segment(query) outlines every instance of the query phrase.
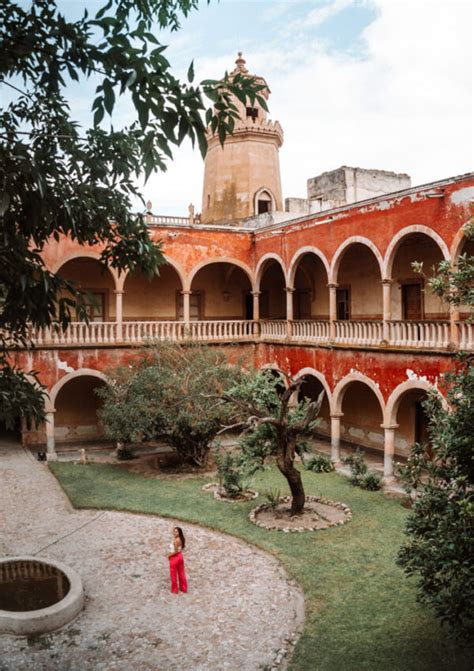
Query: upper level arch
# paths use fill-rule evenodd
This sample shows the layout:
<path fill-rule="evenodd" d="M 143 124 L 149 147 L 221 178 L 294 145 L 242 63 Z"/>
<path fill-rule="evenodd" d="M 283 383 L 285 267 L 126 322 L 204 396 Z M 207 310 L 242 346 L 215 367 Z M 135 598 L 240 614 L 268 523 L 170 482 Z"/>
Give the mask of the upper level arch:
<path fill-rule="evenodd" d="M 205 259 L 194 266 L 188 275 L 186 280 L 183 284 L 183 291 L 191 291 L 192 283 L 195 277 L 200 270 L 209 265 L 222 263 L 223 264 L 228 264 L 240 268 L 246 275 L 252 287 L 252 290 L 256 290 L 255 287 L 256 286 L 253 273 L 249 266 L 243 262 L 232 257 L 223 256 L 221 257 L 214 257 Z"/>
<path fill-rule="evenodd" d="M 166 265 L 171 266 L 176 273 L 179 279 L 181 286 L 183 290 L 186 285 L 186 274 L 182 266 L 173 258 L 166 254 L 162 256 L 164 256 L 166 263 L 160 268 L 166 267 Z M 124 291 L 125 285 L 127 278 L 132 274 L 128 269 L 119 275 L 118 282 L 117 291 Z"/>
<path fill-rule="evenodd" d="M 337 284 L 340 266 L 345 253 L 348 249 L 350 247 L 357 244 L 363 245 L 371 251 L 375 257 L 379 268 L 381 277 L 382 277 L 383 261 L 381 253 L 375 244 L 367 238 L 362 236 L 352 236 L 345 240 L 338 248 L 333 256 L 330 268 L 329 279 L 329 284 Z"/>
<path fill-rule="evenodd" d="M 293 289 L 294 287 L 295 276 L 299 263 L 305 255 L 309 255 L 312 254 L 320 259 L 327 273 L 328 279 L 330 275 L 330 265 L 326 257 L 323 252 L 317 248 L 312 246 L 306 246 L 299 249 L 294 255 L 290 262 L 288 272 L 288 286 Z"/>
<path fill-rule="evenodd" d="M 285 265 L 283 259 L 277 253 L 269 252 L 263 256 L 258 260 L 255 272 L 255 281 L 256 291 L 260 290 L 260 287 L 262 276 L 269 262 L 273 260 L 280 266 L 287 285 L 287 273 Z"/>
<path fill-rule="evenodd" d="M 422 234 L 432 239 L 438 246 L 444 259 L 450 261 L 450 256 L 448 248 L 441 236 L 432 229 L 423 225 L 411 225 L 400 230 L 392 239 L 387 248 L 383 262 L 382 270 L 383 274 L 383 279 L 392 279 L 393 265 L 397 251 L 400 245 L 409 235 L 418 234 Z"/>
<path fill-rule="evenodd" d="M 466 236 L 466 224 L 464 224 L 459 230 L 454 238 L 451 248 L 450 252 L 452 264 L 456 264 L 460 255 L 466 252 L 467 247 L 468 248 L 467 253 L 470 255 L 474 255 L 474 242 L 472 238 Z"/>

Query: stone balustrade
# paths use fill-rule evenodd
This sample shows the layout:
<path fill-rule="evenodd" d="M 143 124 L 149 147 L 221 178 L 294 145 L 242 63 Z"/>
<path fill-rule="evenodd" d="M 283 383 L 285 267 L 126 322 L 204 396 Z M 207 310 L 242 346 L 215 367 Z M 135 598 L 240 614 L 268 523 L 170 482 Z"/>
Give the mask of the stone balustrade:
<path fill-rule="evenodd" d="M 334 322 L 334 338 L 330 334 L 330 322 L 321 320 L 302 320 L 290 321 L 282 320 L 244 320 L 192 321 L 188 323 L 181 321 L 127 321 L 122 323 L 112 322 L 72 322 L 64 331 L 47 328 L 36 329 L 32 333 L 32 340 L 38 347 L 47 346 L 94 345 L 105 346 L 117 344 L 140 344 L 149 340 L 207 342 L 280 341 L 296 343 L 325 343 L 335 345 L 378 346 L 423 349 L 446 349 L 455 346 L 467 351 L 474 351 L 474 322 L 456 322 L 458 344 L 450 342 L 450 321 L 386 321 L 388 338 L 384 340 L 384 322 L 380 320 L 351 320 Z"/>

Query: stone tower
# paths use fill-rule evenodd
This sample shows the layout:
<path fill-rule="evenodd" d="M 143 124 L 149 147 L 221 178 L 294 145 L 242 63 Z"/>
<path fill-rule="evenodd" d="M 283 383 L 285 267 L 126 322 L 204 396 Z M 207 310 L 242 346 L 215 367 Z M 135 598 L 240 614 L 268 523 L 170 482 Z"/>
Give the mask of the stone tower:
<path fill-rule="evenodd" d="M 237 223 L 244 218 L 267 212 L 283 209 L 279 161 L 279 149 L 283 142 L 283 132 L 279 122 L 273 122 L 267 118 L 266 112 L 256 101 L 254 107 L 247 107 L 234 98 L 242 119 L 236 122 L 233 135 L 228 137 L 222 147 L 217 136 L 208 135 L 208 150 L 205 161 L 204 183 L 201 220 L 203 224 L 224 223 Z M 240 51 L 232 75 L 249 74 Z M 258 83 L 266 87 L 261 93 L 268 100 L 270 91 L 265 80 L 261 77 L 256 77 Z"/>

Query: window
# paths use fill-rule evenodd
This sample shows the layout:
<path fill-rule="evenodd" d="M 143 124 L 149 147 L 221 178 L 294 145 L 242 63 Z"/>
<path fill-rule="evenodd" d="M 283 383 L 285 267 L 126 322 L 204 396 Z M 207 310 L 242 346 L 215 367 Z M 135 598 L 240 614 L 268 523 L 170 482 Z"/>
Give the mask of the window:
<path fill-rule="evenodd" d="M 350 320 L 350 290 L 348 287 L 344 288 L 341 287 L 336 289 L 336 316 L 337 320 Z"/>
<path fill-rule="evenodd" d="M 202 320 L 202 309 L 203 297 L 201 292 L 192 292 L 190 296 L 190 321 L 198 321 Z M 182 321 L 184 317 L 183 306 L 183 295 L 178 290 L 177 294 L 178 310 L 177 309 L 178 316 L 178 320 Z"/>
<path fill-rule="evenodd" d="M 263 214 L 272 211 L 272 199 L 270 195 L 267 191 L 262 191 L 258 196 L 256 207 L 256 214 Z"/>
<path fill-rule="evenodd" d="M 105 292 L 93 290 L 92 289 L 88 290 L 87 289 L 82 292 L 86 313 L 90 321 L 95 322 L 99 322 L 106 321 L 106 297 Z"/>
<path fill-rule="evenodd" d="M 254 121 L 257 117 L 258 119 L 258 108 L 252 107 L 246 107 L 246 117 L 249 118 L 249 117 L 253 119 Z"/>

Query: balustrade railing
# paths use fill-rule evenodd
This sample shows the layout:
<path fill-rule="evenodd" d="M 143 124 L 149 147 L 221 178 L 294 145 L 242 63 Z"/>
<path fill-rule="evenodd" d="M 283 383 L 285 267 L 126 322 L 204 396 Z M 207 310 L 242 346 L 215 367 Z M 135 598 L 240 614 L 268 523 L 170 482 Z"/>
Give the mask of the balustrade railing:
<path fill-rule="evenodd" d="M 342 321 L 335 321 L 335 342 L 354 344 L 361 344 L 365 345 L 374 344 L 379 344 L 383 338 L 383 321 L 369 320 L 348 320 Z"/>
<path fill-rule="evenodd" d="M 278 340 L 285 339 L 288 333 L 286 320 L 263 320 L 259 322 L 260 328 L 260 335 L 263 339 L 270 340 Z"/>
<path fill-rule="evenodd" d="M 330 339 L 330 321 L 297 320 L 289 323 L 285 320 L 264 320 L 260 321 L 244 320 L 196 321 L 188 323 L 180 321 L 127 321 L 120 324 L 113 322 L 71 322 L 65 330 L 46 328 L 34 329 L 30 335 L 37 346 L 140 344 L 148 340 L 173 341 L 221 342 L 266 340 L 302 343 L 332 343 L 352 345 L 390 345 L 395 347 L 445 349 L 450 346 L 451 327 L 449 321 L 391 321 L 386 323 L 386 332 L 388 339 L 384 340 L 384 322 L 380 320 L 334 321 L 335 337 Z M 459 349 L 474 351 L 474 323 L 456 322 Z"/>
<path fill-rule="evenodd" d="M 458 335 L 459 343 L 459 348 L 462 350 L 470 351 L 474 350 L 474 322 L 457 322 Z"/>
<path fill-rule="evenodd" d="M 292 340 L 299 342 L 324 342 L 329 340 L 330 334 L 330 325 L 329 321 L 296 320 L 292 324 Z"/>
<path fill-rule="evenodd" d="M 389 324 L 389 342 L 396 346 L 445 348 L 449 345 L 450 339 L 450 321 L 391 321 Z"/>

